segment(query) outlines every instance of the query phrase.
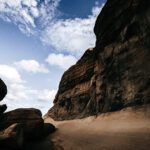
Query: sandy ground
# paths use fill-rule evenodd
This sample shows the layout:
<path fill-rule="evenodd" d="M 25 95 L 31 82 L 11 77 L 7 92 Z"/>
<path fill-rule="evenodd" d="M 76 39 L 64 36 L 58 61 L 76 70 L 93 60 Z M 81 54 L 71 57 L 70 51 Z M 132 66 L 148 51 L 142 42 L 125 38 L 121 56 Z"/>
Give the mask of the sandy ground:
<path fill-rule="evenodd" d="M 89 117 L 84 119 L 80 119 L 67 121 L 55 121 L 50 118 L 45 118 L 45 122 L 49 122 L 54 124 L 58 130 L 46 139 L 47 142 L 51 140 L 58 146 L 65 150 L 150 150 L 150 106 L 145 106 L 147 107 L 133 108 L 129 108 L 116 112 L 108 113 L 100 115 L 97 117 Z"/>

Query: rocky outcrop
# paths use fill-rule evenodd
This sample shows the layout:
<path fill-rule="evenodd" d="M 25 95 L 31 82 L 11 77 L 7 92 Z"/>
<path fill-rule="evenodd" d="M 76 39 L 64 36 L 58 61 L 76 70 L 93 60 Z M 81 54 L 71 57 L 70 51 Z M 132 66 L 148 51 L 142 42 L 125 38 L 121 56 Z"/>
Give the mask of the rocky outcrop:
<path fill-rule="evenodd" d="M 56 129 L 54 125 L 50 123 L 44 123 L 44 125 L 43 129 L 42 134 L 44 137 L 50 135 L 48 134 L 53 133 Z"/>
<path fill-rule="evenodd" d="M 0 101 L 3 100 L 4 96 L 5 97 L 7 93 L 7 88 L 4 82 L 0 79 Z"/>
<path fill-rule="evenodd" d="M 150 103 L 150 55 L 150 1 L 144 0 L 107 0 L 107 2 L 102 10 L 96 22 L 94 30 L 97 39 L 96 46 L 93 50 L 90 49 L 86 51 L 82 58 L 73 66 L 65 72 L 60 83 L 58 92 L 54 101 L 54 107 L 51 108 L 47 114 L 49 116 L 56 120 L 61 120 L 79 118 L 95 115 L 99 113 L 119 110 L 125 107 L 145 104 Z"/>
<path fill-rule="evenodd" d="M 5 112 L 7 108 L 7 105 L 5 104 L 1 105 L 0 106 L 0 114 Z"/>
<path fill-rule="evenodd" d="M 0 79 L 0 100 L 1 102 L 6 95 L 7 93 L 7 88 L 4 82 Z M 7 107 L 6 105 L 0 105 L 0 114 L 6 111 Z"/>
<path fill-rule="evenodd" d="M 42 133 L 42 129 L 44 125 L 44 121 L 43 121 L 41 112 L 39 110 L 35 109 L 31 108 L 33 109 L 17 109 L 3 114 L 0 118 L 0 130 L 3 130 L 7 128 L 13 124 L 16 123 L 22 124 L 24 133 L 24 137 L 27 139 L 37 139 L 41 137 Z"/>
<path fill-rule="evenodd" d="M 19 149 L 19 150 L 23 149 L 24 145 L 29 144 L 28 142 L 30 141 L 31 142 L 38 140 L 40 140 L 47 136 L 51 133 L 55 131 L 55 127 L 52 124 L 48 123 L 45 124 L 40 110 L 32 108 L 25 109 L 21 108 L 19 109 L 13 110 L 9 112 L 4 113 L 7 108 L 8 107 L 4 104 L 5 105 L 0 105 L 0 149 L 4 150 L 9 149 L 14 150 Z M 7 88 L 3 81 L 1 79 L 0 82 L 0 95 L 1 101 L 7 93 Z"/>
<path fill-rule="evenodd" d="M 12 149 L 21 149 L 22 147 L 24 138 L 23 133 L 23 129 L 21 124 L 14 124 L 12 125 L 6 129 L 4 131 L 0 132 L 0 146 L 1 148 L 6 147 Z"/>
<path fill-rule="evenodd" d="M 86 106 L 87 106 L 90 98 L 89 95 L 90 91 L 91 83 L 91 76 L 95 75 L 94 74 L 94 58 L 93 51 L 89 51 L 89 49 L 77 63 L 76 65 L 71 67 L 68 71 L 65 72 L 60 83 L 59 90 L 54 101 L 55 105 L 55 106 L 48 112 L 54 116 L 51 117 L 56 118 L 62 118 L 62 119 L 75 117 L 84 111 Z"/>

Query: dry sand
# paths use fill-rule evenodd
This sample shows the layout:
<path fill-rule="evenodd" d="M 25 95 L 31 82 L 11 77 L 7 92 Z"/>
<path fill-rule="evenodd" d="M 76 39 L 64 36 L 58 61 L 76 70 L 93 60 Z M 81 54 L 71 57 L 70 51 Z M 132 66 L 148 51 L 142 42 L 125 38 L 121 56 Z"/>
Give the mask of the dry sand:
<path fill-rule="evenodd" d="M 80 119 L 67 121 L 55 121 L 50 118 L 45 118 L 45 122 L 49 122 L 54 124 L 56 126 L 57 130 L 55 133 L 48 137 L 50 139 L 57 145 L 61 146 L 65 150 L 150 150 L 150 106 L 143 106 L 145 107 L 135 108 L 128 108 L 120 111 L 108 113 L 100 115 L 97 117 L 89 117 L 84 119 Z"/>
<path fill-rule="evenodd" d="M 57 127 L 57 131 L 42 141 L 26 144 L 24 147 L 25 150 L 150 150 L 150 105 L 137 108 L 128 108 L 120 111 L 114 112 L 98 115 L 98 117 L 94 117 L 94 116 L 83 119 L 79 119 L 67 121 L 55 121 L 50 118 L 44 117 L 46 122 L 52 123 Z"/>

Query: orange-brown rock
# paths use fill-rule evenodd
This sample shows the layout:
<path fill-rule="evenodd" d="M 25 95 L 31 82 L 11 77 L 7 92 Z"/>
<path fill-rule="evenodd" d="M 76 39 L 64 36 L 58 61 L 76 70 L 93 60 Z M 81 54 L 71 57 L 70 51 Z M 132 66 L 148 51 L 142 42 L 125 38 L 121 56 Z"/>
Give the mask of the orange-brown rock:
<path fill-rule="evenodd" d="M 60 84 L 58 93 L 56 96 L 54 103 L 55 103 L 57 107 L 52 108 L 50 111 L 50 112 L 54 112 L 54 116 L 57 117 L 57 115 L 63 119 L 64 119 L 67 117 L 71 119 L 74 116 L 79 115 L 79 113 L 83 111 L 88 102 L 90 97 L 89 96 L 90 88 L 92 84 L 91 81 L 91 76 L 95 75 L 94 74 L 94 62 L 93 51 L 90 51 L 88 50 L 77 64 L 73 66 L 67 71 L 64 74 Z"/>
<path fill-rule="evenodd" d="M 96 46 L 93 51 L 87 50 L 81 59 L 73 66 L 65 72 L 60 83 L 58 92 L 54 101 L 54 107 L 46 114 L 56 120 L 60 120 L 80 118 L 104 112 L 115 111 L 125 107 L 145 104 L 150 103 L 150 64 L 150 1 L 146 0 L 108 0 L 97 19 L 94 30 L 97 39 Z"/>

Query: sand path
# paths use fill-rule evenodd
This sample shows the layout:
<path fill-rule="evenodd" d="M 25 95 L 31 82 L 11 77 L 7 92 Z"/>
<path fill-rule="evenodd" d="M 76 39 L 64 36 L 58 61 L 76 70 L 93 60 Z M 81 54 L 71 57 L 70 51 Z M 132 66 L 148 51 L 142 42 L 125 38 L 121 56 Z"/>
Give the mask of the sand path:
<path fill-rule="evenodd" d="M 68 121 L 60 121 L 62 122 L 52 120 L 51 118 L 47 118 L 46 117 L 45 122 L 50 122 L 54 124 L 56 126 L 57 130 L 55 133 L 48 137 L 47 141 L 51 139 L 55 144 L 61 146 L 59 147 L 63 147 L 64 150 L 150 150 L 150 110 L 147 106 L 147 108 L 143 108 L 137 109 L 135 110 L 130 108 L 120 111 L 117 112 L 104 114 L 97 117 L 89 117 L 84 119 L 80 119 Z"/>

